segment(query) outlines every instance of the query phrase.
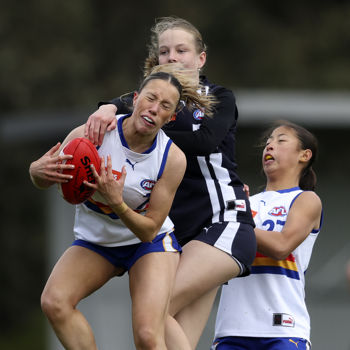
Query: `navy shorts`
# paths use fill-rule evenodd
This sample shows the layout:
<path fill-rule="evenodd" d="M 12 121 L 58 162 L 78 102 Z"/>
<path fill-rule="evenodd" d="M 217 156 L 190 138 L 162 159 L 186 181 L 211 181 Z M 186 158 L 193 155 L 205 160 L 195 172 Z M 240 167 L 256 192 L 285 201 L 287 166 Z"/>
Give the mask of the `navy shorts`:
<path fill-rule="evenodd" d="M 241 273 L 240 276 L 245 276 L 250 275 L 251 265 L 256 255 L 257 246 L 255 233 L 253 226 L 249 224 L 229 221 L 231 222 L 220 222 L 214 223 L 202 230 L 194 239 L 198 240 L 213 246 L 231 255 L 237 262 L 241 269 Z"/>
<path fill-rule="evenodd" d="M 119 268 L 126 269 L 120 276 L 130 269 L 140 257 L 150 253 L 159 252 L 182 252 L 181 246 L 178 243 L 173 232 L 168 232 L 166 233 L 160 234 L 155 237 L 152 242 L 142 242 L 132 245 L 112 247 L 107 247 L 99 245 L 83 240 L 78 239 L 73 242 L 72 245 L 82 246 L 95 252 L 107 259 L 110 263 Z"/>
<path fill-rule="evenodd" d="M 309 342 L 305 339 L 293 337 L 287 338 L 282 337 L 278 338 L 268 338 L 246 337 L 236 337 L 225 337 L 216 339 L 213 343 L 211 350 L 274 350 L 307 350 L 311 349 Z"/>

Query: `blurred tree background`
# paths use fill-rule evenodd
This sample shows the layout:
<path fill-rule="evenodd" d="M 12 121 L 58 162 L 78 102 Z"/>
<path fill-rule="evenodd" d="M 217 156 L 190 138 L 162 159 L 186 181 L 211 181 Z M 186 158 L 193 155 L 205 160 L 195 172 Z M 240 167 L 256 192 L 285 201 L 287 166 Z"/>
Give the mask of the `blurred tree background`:
<path fill-rule="evenodd" d="M 50 110 L 60 108 L 95 108 L 96 97 L 107 98 L 134 88 L 139 79 L 145 57 L 149 31 L 155 17 L 174 14 L 185 17 L 199 27 L 209 47 L 209 59 L 206 72 L 213 79 L 233 88 L 238 88 L 347 89 L 350 85 L 350 66 L 348 61 L 350 53 L 350 2 L 345 0 L 319 1 L 281 1 L 269 0 L 263 1 L 221 0 L 214 4 L 210 1 L 178 1 L 173 3 L 168 1 L 128 2 L 119 3 L 111 0 L 78 0 L 67 2 L 56 0 L 34 0 L 27 2 L 1 0 L 0 25 L 1 48 L 0 99 L 3 113 L 21 112 L 31 110 Z"/>
<path fill-rule="evenodd" d="M 62 123 L 72 123 L 72 116 L 77 116 L 76 124 L 82 123 L 95 109 L 98 101 L 112 98 L 135 88 L 140 80 L 150 29 L 156 17 L 174 15 L 186 18 L 200 29 L 208 46 L 208 60 L 205 72 L 211 80 L 233 89 L 253 89 L 339 91 L 350 91 L 350 2 L 345 0 L 305 1 L 249 0 L 141 1 L 123 2 L 108 0 L 80 0 L 68 1 L 50 0 L 12 1 L 0 0 L 0 62 L 1 148 L 4 156 L 0 178 L 2 193 L 1 211 L 0 300 L 0 348 L 5 349 L 44 349 L 44 323 L 39 304 L 40 294 L 46 279 L 45 253 L 46 239 L 45 230 L 47 224 L 43 218 L 46 197 L 30 185 L 27 166 L 66 134 L 64 129 L 57 128 L 56 136 L 35 133 L 39 124 L 50 123 L 50 116 L 59 117 Z M 28 127 L 21 132 L 24 124 Z"/>

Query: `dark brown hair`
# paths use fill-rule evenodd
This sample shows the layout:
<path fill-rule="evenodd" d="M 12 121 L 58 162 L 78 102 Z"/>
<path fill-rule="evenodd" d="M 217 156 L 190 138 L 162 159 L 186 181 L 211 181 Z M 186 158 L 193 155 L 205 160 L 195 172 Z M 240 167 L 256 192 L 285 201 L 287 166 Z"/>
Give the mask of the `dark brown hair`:
<path fill-rule="evenodd" d="M 270 128 L 264 133 L 262 139 L 263 143 L 263 147 L 265 147 L 266 140 L 267 140 L 275 129 L 279 127 L 285 127 L 294 130 L 295 133 L 300 142 L 300 146 L 302 150 L 310 149 L 312 153 L 312 156 L 300 175 L 299 182 L 299 187 L 303 190 L 314 190 L 316 186 L 317 180 L 316 174 L 312 166 L 317 157 L 318 151 L 318 142 L 315 136 L 308 130 L 301 126 L 285 120 L 279 120 L 274 122 Z"/>

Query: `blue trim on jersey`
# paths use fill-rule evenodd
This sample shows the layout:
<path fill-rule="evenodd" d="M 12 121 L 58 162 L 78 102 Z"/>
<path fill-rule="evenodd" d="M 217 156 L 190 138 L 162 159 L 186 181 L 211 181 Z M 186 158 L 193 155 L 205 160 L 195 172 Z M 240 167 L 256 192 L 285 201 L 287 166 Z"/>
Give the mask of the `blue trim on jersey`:
<path fill-rule="evenodd" d="M 171 145 L 173 141 L 170 139 L 169 139 L 165 148 L 161 164 L 158 175 L 157 176 L 157 180 L 159 180 L 163 173 L 167 159 L 169 150 Z"/>
<path fill-rule="evenodd" d="M 320 224 L 318 229 L 314 229 L 309 233 L 313 234 L 316 234 L 320 232 L 323 222 L 323 210 L 322 208 L 321 215 Z M 305 191 L 301 192 L 295 196 L 293 200 L 291 202 L 289 209 L 291 208 L 294 203 L 294 202 L 298 197 L 298 196 L 304 192 Z M 301 189 L 296 187 L 295 187 L 294 189 Z M 292 188 L 291 190 L 293 190 Z M 279 190 L 278 192 L 280 192 Z M 288 192 L 290 192 L 289 190 Z"/>
<path fill-rule="evenodd" d="M 300 280 L 299 273 L 300 272 L 288 269 L 278 266 L 252 266 L 251 271 L 252 274 L 275 274 L 284 275 L 288 277 L 293 279 Z"/>
<path fill-rule="evenodd" d="M 157 140 L 159 136 L 159 132 L 156 136 L 154 141 L 150 148 L 144 152 L 142 153 L 144 154 L 148 154 L 150 153 L 156 148 L 157 144 Z"/>
<path fill-rule="evenodd" d="M 118 119 L 118 131 L 122 145 L 127 148 L 129 148 L 124 136 L 122 128 L 122 124 L 125 118 L 130 116 L 132 114 L 128 114 L 124 116 L 123 116 Z"/>
<path fill-rule="evenodd" d="M 315 234 L 319 233 L 322 227 L 323 223 L 324 216 L 323 209 L 321 211 L 321 215 L 320 224 L 318 229 L 314 229 L 310 232 L 313 234 Z"/>
<path fill-rule="evenodd" d="M 298 197 L 299 195 L 303 193 L 304 192 L 301 192 L 297 194 L 293 199 L 290 204 L 289 209 L 291 208 L 294 202 Z"/>
<path fill-rule="evenodd" d="M 275 192 L 282 193 L 287 193 L 298 190 L 301 190 L 299 186 L 295 187 L 292 187 L 294 188 L 279 190 Z"/>
<path fill-rule="evenodd" d="M 119 216 L 114 212 L 108 213 L 110 214 L 105 213 L 96 205 L 90 201 L 88 200 L 82 203 L 91 210 L 92 210 L 97 213 L 108 216 L 109 217 L 114 220 L 119 219 Z"/>
<path fill-rule="evenodd" d="M 130 149 L 125 138 L 123 133 L 122 124 L 125 118 L 127 118 L 131 116 L 131 114 L 132 113 L 128 114 L 119 118 L 118 121 L 118 131 L 122 145 L 127 148 Z M 155 148 L 157 144 L 157 141 L 158 133 L 151 147 L 141 154 L 147 154 L 152 152 Z"/>

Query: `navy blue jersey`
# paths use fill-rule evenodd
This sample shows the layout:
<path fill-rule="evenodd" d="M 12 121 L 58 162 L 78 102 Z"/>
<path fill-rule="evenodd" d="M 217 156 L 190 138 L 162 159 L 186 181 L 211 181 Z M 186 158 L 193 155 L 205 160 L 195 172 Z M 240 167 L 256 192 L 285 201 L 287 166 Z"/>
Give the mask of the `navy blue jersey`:
<path fill-rule="evenodd" d="M 201 111 L 184 108 L 176 114 L 176 119 L 163 127 L 164 131 L 185 154 L 187 159 L 187 167 L 182 181 L 176 193 L 172 207 L 169 215 L 175 226 L 175 234 L 179 242 L 183 244 L 197 236 L 203 228 L 215 222 L 230 221 L 235 221 L 247 223 L 254 225 L 249 206 L 249 202 L 243 190 L 243 184 L 236 172 L 237 166 L 235 158 L 236 129 L 237 125 L 238 113 L 233 92 L 225 88 L 211 83 L 202 75 L 201 82 L 212 95 L 218 100 L 213 117 L 206 117 Z M 126 96 L 110 101 L 118 106 L 118 113 L 129 112 L 130 104 L 133 95 Z"/>

